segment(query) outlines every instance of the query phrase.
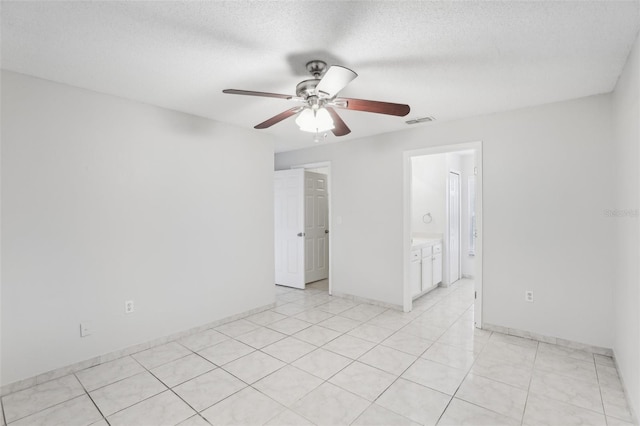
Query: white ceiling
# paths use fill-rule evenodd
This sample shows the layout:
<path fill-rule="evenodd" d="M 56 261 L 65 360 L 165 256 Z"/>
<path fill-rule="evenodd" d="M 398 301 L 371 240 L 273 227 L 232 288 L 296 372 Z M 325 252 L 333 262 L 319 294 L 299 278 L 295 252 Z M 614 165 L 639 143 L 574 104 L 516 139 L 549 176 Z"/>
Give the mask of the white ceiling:
<path fill-rule="evenodd" d="M 446 120 L 609 92 L 613 89 L 640 26 L 639 0 L 628 1 L 434 2 L 279 1 L 275 2 L 222 1 L 204 2 L 2 2 L 2 68 L 250 128 L 293 105 L 281 99 L 226 95 L 220 91 L 230 88 L 294 94 L 296 83 L 308 77 L 303 70 L 306 62 L 315 58 L 350 67 L 360 75 L 342 92 L 342 96 L 410 104 L 412 112 L 405 118 L 351 111 L 338 111 L 353 132 L 339 139 L 330 134 L 324 144 L 409 128 L 405 120 L 427 115 Z M 263 131 L 277 137 L 277 152 L 313 146 L 312 134 L 300 132 L 291 118 Z"/>

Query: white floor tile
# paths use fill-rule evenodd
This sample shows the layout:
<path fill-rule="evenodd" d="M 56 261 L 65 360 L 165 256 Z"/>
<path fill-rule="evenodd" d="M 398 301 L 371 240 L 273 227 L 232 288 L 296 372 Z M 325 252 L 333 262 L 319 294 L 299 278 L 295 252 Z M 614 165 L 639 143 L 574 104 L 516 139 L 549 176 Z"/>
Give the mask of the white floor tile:
<path fill-rule="evenodd" d="M 379 405 L 422 425 L 435 425 L 452 397 L 442 393 L 403 379 L 400 379 L 395 382 L 380 396 L 376 402 Z"/>
<path fill-rule="evenodd" d="M 312 326 L 311 323 L 294 318 L 290 317 L 286 317 L 285 319 L 269 324 L 268 327 L 274 330 L 284 334 L 291 335 L 303 330 Z"/>
<path fill-rule="evenodd" d="M 80 383 L 74 375 L 69 375 L 2 397 L 2 401 L 6 420 L 9 424 L 14 421 L 84 394 L 84 389 Z"/>
<path fill-rule="evenodd" d="M 414 336 L 398 331 L 400 332 L 395 333 L 386 339 L 380 344 L 412 355 L 419 356 L 423 354 L 434 342 Z"/>
<path fill-rule="evenodd" d="M 223 341 L 228 339 L 229 337 L 213 329 L 209 329 L 202 332 L 187 336 L 179 340 L 182 345 L 193 351 L 197 351 L 207 347 L 212 346 Z"/>
<path fill-rule="evenodd" d="M 113 425 L 162 425 L 203 426 L 211 424 L 195 411 L 206 412 L 213 424 L 328 425 L 352 424 L 357 425 L 458 425 L 587 425 L 630 426 L 632 417 L 613 358 L 574 349 L 478 329 L 473 326 L 473 281 L 463 280 L 448 288 L 439 288 L 415 301 L 410 314 L 327 295 L 328 282 L 324 280 L 301 290 L 276 286 L 276 308 L 106 363 L 0 398 L 0 408 L 12 426 L 61 424 L 102 426 Z M 105 420 L 96 405 L 109 417 Z"/>
<path fill-rule="evenodd" d="M 521 420 L 527 398 L 527 392 L 521 389 L 478 376 L 468 375 L 456 393 L 456 397 L 463 400 L 517 420 Z"/>
<path fill-rule="evenodd" d="M 513 419 L 459 399 L 454 398 L 449 405 L 438 423 L 438 426 L 519 426 L 521 421 Z"/>
<path fill-rule="evenodd" d="M 251 331 L 259 327 L 258 325 L 249 321 L 242 319 L 224 324 L 215 328 L 215 330 L 224 334 L 230 337 L 236 337 Z"/>
<path fill-rule="evenodd" d="M 210 426 L 210 422 L 209 424 L 204 418 L 199 415 L 195 415 L 179 423 L 177 426 Z"/>
<path fill-rule="evenodd" d="M 368 400 L 373 401 L 381 394 L 396 380 L 397 376 L 356 361 L 345 368 L 332 377 L 329 382 L 351 392 Z"/>
<path fill-rule="evenodd" d="M 90 396 L 104 415 L 108 416 L 137 403 L 152 396 L 167 390 L 167 387 L 147 371 L 90 392 Z"/>
<path fill-rule="evenodd" d="M 111 426 L 146 426 L 150 425 L 159 426 L 173 426 L 191 417 L 196 414 L 194 411 L 171 391 L 164 392 L 108 417 L 108 420 Z"/>
<path fill-rule="evenodd" d="M 237 341 L 234 339 L 230 339 L 216 345 L 198 351 L 198 354 L 202 356 L 216 365 L 221 366 L 233 361 L 254 351 L 256 349 Z"/>
<path fill-rule="evenodd" d="M 290 410 L 285 410 L 269 421 L 266 425 L 269 426 L 313 426 L 313 423 L 296 413 Z"/>
<path fill-rule="evenodd" d="M 295 318 L 311 323 L 315 324 L 328 319 L 334 316 L 330 313 L 317 309 L 309 309 L 299 314 L 295 315 Z"/>
<path fill-rule="evenodd" d="M 466 370 L 461 370 L 431 361 L 423 359 L 418 359 L 415 363 L 408 368 L 402 375 L 402 377 L 422 385 L 449 395 L 453 395 L 461 384 L 466 374 Z"/>
<path fill-rule="evenodd" d="M 302 340 L 308 343 L 312 344 L 316 346 L 321 346 L 341 335 L 341 333 L 319 326 L 315 325 L 305 329 L 293 335 L 298 339 Z"/>
<path fill-rule="evenodd" d="M 394 349 L 389 347 L 378 345 L 359 358 L 359 361 L 380 369 L 397 376 L 403 373 L 418 357 Z"/>
<path fill-rule="evenodd" d="M 320 322 L 317 324 L 320 326 L 331 329 L 338 332 L 345 333 L 355 328 L 361 324 L 361 322 L 351 319 L 339 316 L 334 316 L 330 318 Z"/>
<path fill-rule="evenodd" d="M 197 377 L 174 388 L 173 390 L 192 407 L 198 411 L 202 411 L 223 399 L 237 392 L 247 386 L 246 384 L 237 378 L 220 368 Z"/>
<path fill-rule="evenodd" d="M 601 413 L 604 413 L 602 400 L 599 385 L 555 374 L 542 371 L 535 371 L 532 378 L 529 392 L 535 394 L 567 403 Z"/>
<path fill-rule="evenodd" d="M 239 341 L 257 349 L 259 349 L 283 339 L 288 336 L 279 332 L 263 327 L 257 329 L 249 332 L 235 338 Z"/>
<path fill-rule="evenodd" d="M 422 358 L 462 370 L 469 370 L 475 360 L 475 356 L 473 351 L 471 351 L 453 346 L 441 344 L 436 342 L 421 356 Z"/>
<path fill-rule="evenodd" d="M 79 396 L 28 416 L 9 424 L 12 426 L 48 426 L 53 425 L 76 426 L 85 426 L 101 420 L 102 416 L 86 394 Z"/>
<path fill-rule="evenodd" d="M 279 369 L 287 364 L 271 356 L 259 351 L 257 351 L 229 363 L 222 367 L 227 371 L 242 380 L 247 384 L 251 384 Z"/>
<path fill-rule="evenodd" d="M 293 410 L 317 425 L 349 425 L 371 404 L 366 400 L 329 383 L 324 383 L 292 406 Z"/>
<path fill-rule="evenodd" d="M 525 390 L 529 388 L 533 370 L 532 367 L 521 368 L 513 364 L 508 363 L 488 354 L 481 353 L 475 362 L 470 372 L 475 375 L 484 377 L 507 384 L 518 387 Z"/>
<path fill-rule="evenodd" d="M 526 409 L 523 420 L 523 425 L 531 426 L 538 425 L 589 426 L 605 426 L 605 417 L 601 414 L 569 404 L 535 395 L 530 395 L 527 401 Z"/>
<path fill-rule="evenodd" d="M 386 339 L 394 333 L 394 330 L 390 330 L 385 328 L 373 326 L 368 324 L 364 324 L 355 328 L 348 333 L 348 335 L 372 342 L 377 344 L 381 342 Z"/>
<path fill-rule="evenodd" d="M 247 317 L 245 319 L 252 322 L 256 324 L 265 326 L 272 323 L 285 319 L 287 315 L 280 314 L 271 310 L 267 310 Z"/>
<path fill-rule="evenodd" d="M 176 342 L 171 342 L 166 344 L 154 347 L 144 351 L 133 354 L 132 357 L 146 368 L 149 369 L 159 366 L 183 357 L 192 353 L 190 350 L 181 345 Z"/>
<path fill-rule="evenodd" d="M 371 342 L 347 335 L 343 335 L 325 344 L 322 348 L 352 359 L 356 359 L 358 358 L 373 348 L 376 344 Z"/>
<path fill-rule="evenodd" d="M 127 356 L 86 369 L 75 374 L 87 391 L 91 391 L 101 387 L 137 374 L 144 371 L 144 368 L 130 356 Z"/>
<path fill-rule="evenodd" d="M 337 354 L 323 349 L 317 349 L 294 362 L 292 365 L 320 378 L 326 380 L 341 370 L 352 362 L 352 360 L 343 356 Z"/>
<path fill-rule="evenodd" d="M 286 366 L 281 369 L 267 376 L 252 385 L 253 387 L 285 406 L 289 407 L 317 387 L 323 383 L 323 380 L 297 368 L 292 366 Z"/>
<path fill-rule="evenodd" d="M 261 351 L 270 355 L 286 363 L 290 363 L 318 348 L 315 346 L 292 337 L 288 337 L 284 339 L 263 348 Z"/>
<path fill-rule="evenodd" d="M 153 369 L 150 371 L 168 387 L 173 387 L 189 380 L 197 376 L 217 368 L 216 366 L 202 357 L 196 354 L 192 354 Z"/>
<path fill-rule="evenodd" d="M 201 413 L 203 417 L 213 425 L 260 425 L 264 424 L 280 413 L 285 410 L 285 407 L 261 393 L 252 388 L 248 387 L 226 399 L 205 410 Z"/>
<path fill-rule="evenodd" d="M 376 404 L 372 404 L 351 424 L 354 426 L 388 426 L 392 425 L 395 426 L 419 426 L 419 424 L 414 422 L 409 419 L 380 406 Z"/>

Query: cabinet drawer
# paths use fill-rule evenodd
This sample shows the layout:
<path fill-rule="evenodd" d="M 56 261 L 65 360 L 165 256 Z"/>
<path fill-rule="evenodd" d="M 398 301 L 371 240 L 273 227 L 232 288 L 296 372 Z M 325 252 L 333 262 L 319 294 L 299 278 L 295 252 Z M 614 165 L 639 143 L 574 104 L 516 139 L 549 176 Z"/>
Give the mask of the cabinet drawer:
<path fill-rule="evenodd" d="M 433 247 L 429 246 L 421 249 L 422 253 L 421 252 L 422 258 L 429 257 L 432 255 L 432 248 Z"/>
<path fill-rule="evenodd" d="M 442 244 L 437 244 L 433 246 L 433 254 L 437 254 L 442 252 Z"/>
<path fill-rule="evenodd" d="M 410 261 L 419 261 L 421 258 L 420 254 L 420 250 L 412 250 L 411 252 Z"/>

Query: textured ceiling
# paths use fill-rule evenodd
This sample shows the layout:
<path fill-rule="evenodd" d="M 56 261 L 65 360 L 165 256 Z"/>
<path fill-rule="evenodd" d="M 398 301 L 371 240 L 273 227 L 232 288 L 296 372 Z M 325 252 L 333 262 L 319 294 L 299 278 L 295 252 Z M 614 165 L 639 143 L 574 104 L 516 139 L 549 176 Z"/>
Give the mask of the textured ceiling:
<path fill-rule="evenodd" d="M 2 68 L 250 128 L 291 106 L 288 100 L 225 95 L 221 89 L 230 88 L 294 94 L 296 84 L 307 77 L 303 64 L 315 58 L 346 66 L 360 74 L 343 92 L 343 96 L 410 104 L 412 112 L 405 118 L 341 110 L 340 114 L 353 132 L 339 139 L 330 134 L 324 144 L 408 128 L 404 120 L 430 115 L 441 121 L 608 92 L 613 89 L 640 26 L 639 1 L 635 1 L 433 2 L 281 1 L 273 2 L 10 2 L 2 1 Z M 277 137 L 277 151 L 303 148 L 313 145 L 311 134 L 300 132 L 291 118 L 263 131 Z"/>

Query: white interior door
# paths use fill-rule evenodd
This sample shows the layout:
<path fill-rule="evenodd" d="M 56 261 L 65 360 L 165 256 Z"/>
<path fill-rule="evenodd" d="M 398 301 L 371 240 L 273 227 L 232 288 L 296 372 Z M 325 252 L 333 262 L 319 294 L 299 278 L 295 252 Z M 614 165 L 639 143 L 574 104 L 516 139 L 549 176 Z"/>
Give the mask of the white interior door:
<path fill-rule="evenodd" d="M 449 172 L 449 195 L 448 199 L 449 221 L 448 229 L 449 239 L 448 244 L 449 274 L 449 285 L 460 279 L 460 190 L 460 174 L 453 172 Z"/>
<path fill-rule="evenodd" d="M 328 208 L 327 175 L 305 171 L 304 176 L 305 185 L 304 192 L 305 206 L 304 204 L 305 262 L 305 283 L 312 282 L 328 278 L 328 251 L 329 247 L 328 240 L 329 235 L 328 224 Z"/>
<path fill-rule="evenodd" d="M 304 182 L 304 169 L 299 169 L 275 171 L 274 189 L 275 199 L 275 280 L 276 284 L 303 289 L 305 288 L 304 259 L 304 210 L 303 206 Z"/>

